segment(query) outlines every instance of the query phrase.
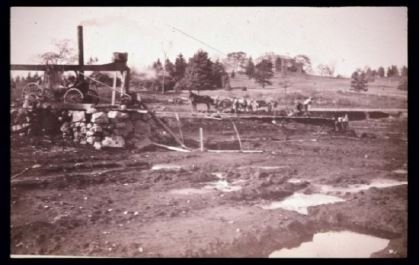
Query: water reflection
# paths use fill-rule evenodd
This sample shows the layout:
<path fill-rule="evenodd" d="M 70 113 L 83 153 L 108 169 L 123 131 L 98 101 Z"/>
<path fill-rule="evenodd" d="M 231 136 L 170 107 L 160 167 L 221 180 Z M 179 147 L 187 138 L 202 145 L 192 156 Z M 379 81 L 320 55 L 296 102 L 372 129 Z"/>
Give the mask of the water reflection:
<path fill-rule="evenodd" d="M 268 256 L 271 258 L 309 257 L 314 258 L 316 257 L 323 258 L 368 258 L 373 253 L 384 249 L 388 244 L 390 240 L 348 231 L 341 231 L 339 232 L 328 232 L 315 234 L 312 241 L 302 243 L 299 247 L 288 249 L 286 248 L 275 251 Z"/>

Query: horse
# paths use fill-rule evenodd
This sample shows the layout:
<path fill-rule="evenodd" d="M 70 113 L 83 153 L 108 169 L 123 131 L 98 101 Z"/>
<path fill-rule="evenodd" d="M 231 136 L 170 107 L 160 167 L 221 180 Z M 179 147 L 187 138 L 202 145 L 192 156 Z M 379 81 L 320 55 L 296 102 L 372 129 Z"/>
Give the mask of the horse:
<path fill-rule="evenodd" d="M 272 100 L 268 102 L 264 100 L 258 100 L 256 101 L 257 105 L 257 111 L 264 109 L 264 111 L 270 113 L 278 106 L 278 102 L 273 100 Z"/>
<path fill-rule="evenodd" d="M 189 98 L 193 107 L 193 110 L 196 111 L 197 109 L 197 104 L 206 104 L 207 106 L 207 111 L 209 111 L 211 105 L 215 105 L 215 103 L 213 99 L 209 96 L 205 95 L 200 95 L 196 94 L 191 91 L 189 91 Z"/>

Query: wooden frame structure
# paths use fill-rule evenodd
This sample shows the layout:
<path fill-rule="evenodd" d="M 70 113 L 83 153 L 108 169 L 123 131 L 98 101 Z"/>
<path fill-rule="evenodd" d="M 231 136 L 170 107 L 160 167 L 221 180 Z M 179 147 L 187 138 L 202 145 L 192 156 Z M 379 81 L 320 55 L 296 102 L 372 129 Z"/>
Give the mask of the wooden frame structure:
<path fill-rule="evenodd" d="M 127 66 L 126 61 L 122 62 L 115 62 L 107 64 L 97 65 L 84 65 L 83 38 L 83 30 L 82 26 L 78 26 L 78 54 L 79 64 L 66 65 L 50 64 L 12 64 L 10 68 L 11 71 L 42 71 L 46 72 L 51 70 L 64 72 L 65 71 L 75 71 L 79 73 L 82 79 L 86 77 L 93 81 L 105 86 L 112 90 L 112 94 L 111 105 L 116 105 L 116 93 L 120 93 L 121 96 L 125 95 L 129 96 L 128 92 L 129 90 L 130 68 Z M 84 71 L 103 71 L 114 72 L 113 81 L 113 87 L 109 86 L 93 78 L 84 75 Z M 118 73 L 120 74 L 121 82 L 120 86 L 118 88 L 117 83 Z"/>

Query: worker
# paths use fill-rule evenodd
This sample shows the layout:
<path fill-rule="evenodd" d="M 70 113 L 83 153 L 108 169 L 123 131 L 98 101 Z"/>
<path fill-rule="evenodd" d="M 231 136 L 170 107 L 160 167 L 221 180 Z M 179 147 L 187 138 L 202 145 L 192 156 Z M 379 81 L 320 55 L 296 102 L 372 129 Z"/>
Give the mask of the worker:
<path fill-rule="evenodd" d="M 306 111 L 307 113 L 310 106 L 312 103 L 312 97 L 310 97 L 303 102 L 304 109 L 305 113 Z"/>
<path fill-rule="evenodd" d="M 343 131 L 346 131 L 349 127 L 349 120 L 347 112 L 342 119 L 342 127 Z"/>

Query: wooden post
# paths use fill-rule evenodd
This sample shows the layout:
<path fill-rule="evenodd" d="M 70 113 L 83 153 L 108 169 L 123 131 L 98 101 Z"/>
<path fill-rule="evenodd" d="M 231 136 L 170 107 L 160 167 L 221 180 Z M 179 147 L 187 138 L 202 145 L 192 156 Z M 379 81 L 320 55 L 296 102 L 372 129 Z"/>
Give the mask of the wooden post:
<path fill-rule="evenodd" d="M 121 98 L 126 92 L 125 89 L 126 74 L 124 71 L 121 75 L 120 93 Z"/>
<path fill-rule="evenodd" d="M 113 83 L 112 96 L 111 105 L 115 105 L 116 93 L 117 76 L 117 72 L 115 72 L 114 75 Z"/>
<path fill-rule="evenodd" d="M 83 28 L 80 24 L 78 27 L 78 54 L 79 66 L 83 66 L 84 64 L 84 55 L 83 38 Z M 82 75 L 80 76 L 81 80 L 84 80 L 84 71 L 82 70 L 80 71 Z"/>
<path fill-rule="evenodd" d="M 182 141 L 184 144 L 184 139 L 182 129 L 182 127 L 178 113 L 176 112 L 175 114 L 179 129 L 179 133 Z"/>
<path fill-rule="evenodd" d="M 200 151 L 203 152 L 204 150 L 204 144 L 203 133 L 203 129 L 202 126 L 199 130 L 200 142 Z"/>
<path fill-rule="evenodd" d="M 242 144 L 240 136 L 236 126 L 234 122 L 232 120 L 233 127 L 237 136 L 239 143 L 240 150 L 242 150 Z"/>

